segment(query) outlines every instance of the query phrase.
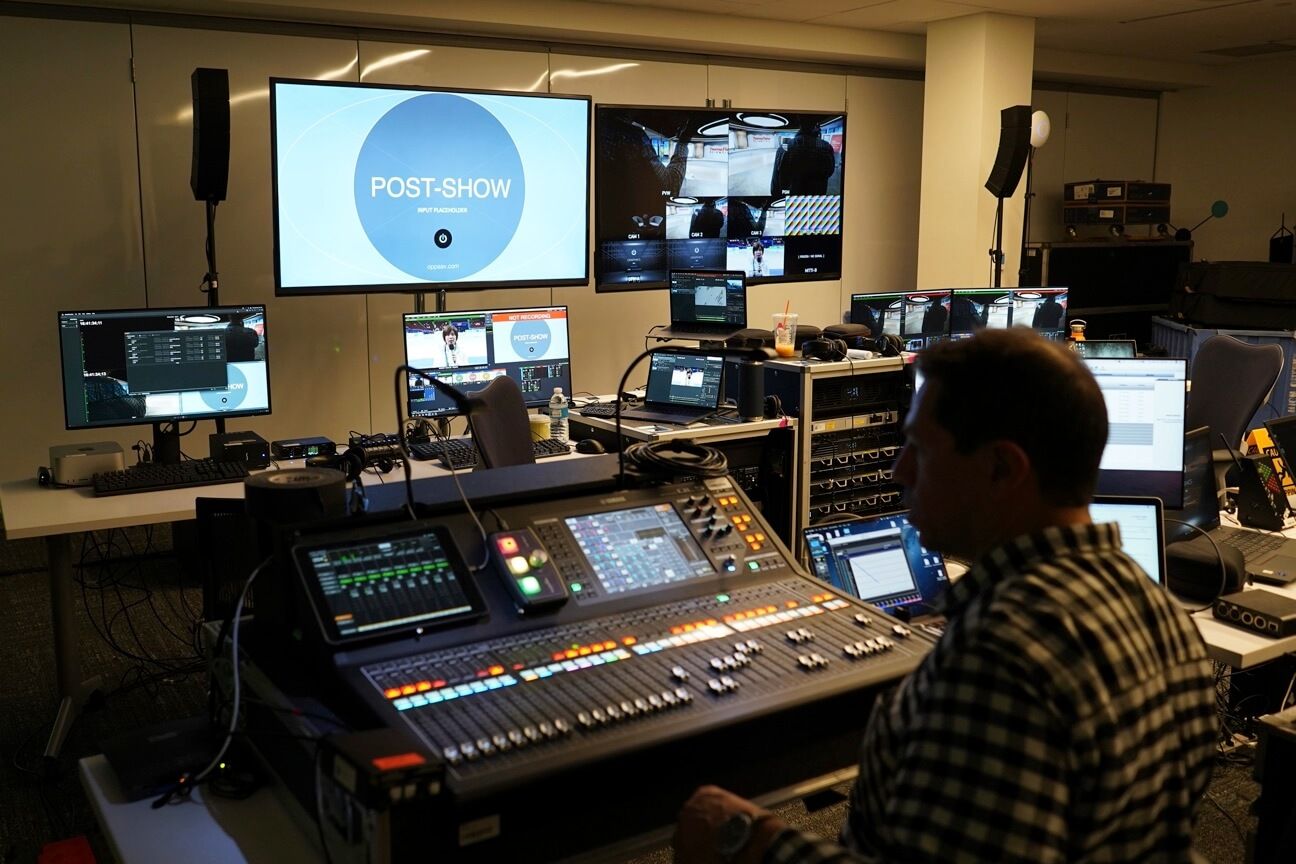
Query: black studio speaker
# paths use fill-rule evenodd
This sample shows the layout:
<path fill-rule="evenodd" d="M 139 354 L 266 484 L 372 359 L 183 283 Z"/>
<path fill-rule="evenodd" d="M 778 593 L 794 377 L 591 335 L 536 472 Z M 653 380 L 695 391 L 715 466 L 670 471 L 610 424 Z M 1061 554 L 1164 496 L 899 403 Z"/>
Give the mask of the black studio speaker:
<path fill-rule="evenodd" d="M 190 183 L 195 199 L 201 201 L 223 201 L 226 197 L 229 163 L 230 135 L 230 116 L 228 71 L 224 69 L 196 68 L 191 75 L 193 116 L 193 144 Z"/>
<path fill-rule="evenodd" d="M 1001 134 L 995 161 L 985 186 L 997 198 L 1008 198 L 1013 195 L 1020 179 L 1030 151 L 1032 107 L 1019 105 L 1001 109 Z"/>

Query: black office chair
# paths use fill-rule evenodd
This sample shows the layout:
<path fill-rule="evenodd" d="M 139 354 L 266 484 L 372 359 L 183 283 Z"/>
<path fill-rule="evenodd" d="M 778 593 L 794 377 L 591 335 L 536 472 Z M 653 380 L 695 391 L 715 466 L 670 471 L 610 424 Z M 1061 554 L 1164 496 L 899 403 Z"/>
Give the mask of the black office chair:
<path fill-rule="evenodd" d="M 521 390 L 515 381 L 507 376 L 500 376 L 491 381 L 486 387 L 466 395 L 469 427 L 480 456 L 480 467 L 492 468 L 535 463 L 526 405 Z"/>
<path fill-rule="evenodd" d="M 1211 429 L 1213 453 L 1217 483 L 1221 498 L 1228 492 L 1226 478 L 1229 469 L 1242 454 L 1238 451 L 1252 417 L 1269 398 L 1285 365 L 1283 349 L 1275 344 L 1259 345 L 1247 343 L 1226 335 L 1218 335 L 1205 341 L 1197 351 L 1190 373 L 1191 387 L 1187 404 L 1185 428 L 1191 430 L 1205 425 Z M 1231 449 L 1222 449 L 1221 433 Z"/>

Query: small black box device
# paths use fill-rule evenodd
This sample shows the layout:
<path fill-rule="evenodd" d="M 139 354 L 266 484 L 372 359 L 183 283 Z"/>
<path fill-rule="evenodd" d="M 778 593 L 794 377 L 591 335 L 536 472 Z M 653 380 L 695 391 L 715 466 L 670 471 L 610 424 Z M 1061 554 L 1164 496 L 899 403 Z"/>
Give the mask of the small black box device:
<path fill-rule="evenodd" d="M 438 756 L 400 730 L 383 728 L 369 731 L 330 735 L 320 742 L 321 766 L 326 776 L 367 808 L 386 811 L 396 805 L 435 799 L 443 793 L 445 776 L 444 765 Z"/>
<path fill-rule="evenodd" d="M 278 440 L 271 442 L 271 452 L 275 459 L 302 459 L 322 455 L 336 455 L 337 449 L 336 443 L 325 437 L 315 436 L 285 440 Z"/>
<path fill-rule="evenodd" d="M 210 456 L 214 461 L 231 462 L 243 462 L 252 468 L 263 468 L 269 465 L 270 455 L 268 442 L 255 432 L 246 431 L 209 435 Z"/>
<path fill-rule="evenodd" d="M 1296 598 L 1263 589 L 1259 588 L 1226 595 L 1216 599 L 1213 608 L 1214 616 L 1234 625 L 1273 637 L 1283 637 L 1296 634 Z"/>

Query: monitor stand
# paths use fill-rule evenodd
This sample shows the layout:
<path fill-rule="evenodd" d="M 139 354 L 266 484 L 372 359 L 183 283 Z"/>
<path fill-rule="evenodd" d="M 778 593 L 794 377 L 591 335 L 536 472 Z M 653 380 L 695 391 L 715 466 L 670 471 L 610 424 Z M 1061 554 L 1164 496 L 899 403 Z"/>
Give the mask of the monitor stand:
<path fill-rule="evenodd" d="M 152 460 L 154 464 L 179 464 L 181 457 L 180 436 L 178 423 L 174 422 L 166 423 L 153 423 Z"/>

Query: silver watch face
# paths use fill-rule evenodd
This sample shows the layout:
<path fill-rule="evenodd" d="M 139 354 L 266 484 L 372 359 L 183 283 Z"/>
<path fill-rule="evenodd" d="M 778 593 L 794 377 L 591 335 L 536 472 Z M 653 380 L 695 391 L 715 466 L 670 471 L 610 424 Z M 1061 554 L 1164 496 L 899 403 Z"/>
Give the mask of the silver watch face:
<path fill-rule="evenodd" d="M 751 836 L 753 820 L 749 814 L 741 812 L 732 815 L 720 826 L 717 836 L 717 852 L 721 855 L 727 857 L 734 856 L 745 847 Z"/>

